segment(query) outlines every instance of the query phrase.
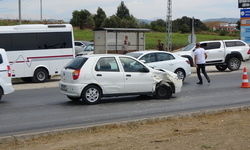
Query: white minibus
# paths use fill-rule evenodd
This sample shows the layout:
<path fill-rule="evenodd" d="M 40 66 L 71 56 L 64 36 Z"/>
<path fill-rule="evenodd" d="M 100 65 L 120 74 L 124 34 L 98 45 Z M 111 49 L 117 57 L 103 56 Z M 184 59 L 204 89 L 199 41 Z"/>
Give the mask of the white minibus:
<path fill-rule="evenodd" d="M 12 78 L 20 78 L 24 81 L 45 82 L 46 80 L 51 78 L 51 75 L 60 75 L 61 69 L 71 60 L 75 57 L 74 39 L 72 26 L 69 24 L 50 24 L 46 25 L 40 24 L 32 25 L 27 25 L 5 26 L 0 26 L 0 47 L 6 50 L 7 55 L 10 65 Z"/>

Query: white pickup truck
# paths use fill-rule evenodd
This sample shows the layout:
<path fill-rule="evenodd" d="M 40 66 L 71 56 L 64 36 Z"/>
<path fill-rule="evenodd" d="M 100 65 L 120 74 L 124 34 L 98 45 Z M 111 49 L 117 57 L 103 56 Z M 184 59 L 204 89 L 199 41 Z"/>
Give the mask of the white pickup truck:
<path fill-rule="evenodd" d="M 237 70 L 239 69 L 241 65 L 241 61 L 245 61 L 249 60 L 250 52 L 250 48 L 248 44 L 240 40 L 221 40 L 217 41 L 204 41 L 200 42 L 201 46 L 201 47 L 205 49 L 208 56 L 206 60 L 206 65 L 215 65 L 216 67 L 219 71 L 223 71 L 227 69 L 228 68 L 232 71 Z M 194 59 L 195 43 L 192 43 L 186 47 L 181 51 L 175 53 L 181 56 L 189 59 L 190 63 L 191 66 L 194 67 Z"/>

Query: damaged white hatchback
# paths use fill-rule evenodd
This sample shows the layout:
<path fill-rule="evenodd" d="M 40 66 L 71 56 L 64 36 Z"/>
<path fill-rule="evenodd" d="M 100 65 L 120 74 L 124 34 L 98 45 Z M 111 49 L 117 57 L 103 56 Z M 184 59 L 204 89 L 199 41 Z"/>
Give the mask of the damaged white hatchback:
<path fill-rule="evenodd" d="M 77 57 L 70 62 L 62 69 L 61 74 L 61 79 L 59 83 L 59 86 L 61 90 L 61 93 L 65 94 L 70 100 L 74 101 L 78 101 L 82 99 L 85 103 L 90 104 L 94 104 L 98 103 L 101 99 L 101 97 L 122 96 L 127 95 L 151 95 L 157 98 L 162 99 L 167 99 L 171 97 L 173 93 L 177 93 L 181 91 L 182 84 L 182 80 L 178 78 L 176 74 L 172 72 L 164 70 L 156 70 L 147 66 L 141 62 L 130 56 L 123 55 L 107 54 L 103 54 L 99 55 L 86 55 Z"/>

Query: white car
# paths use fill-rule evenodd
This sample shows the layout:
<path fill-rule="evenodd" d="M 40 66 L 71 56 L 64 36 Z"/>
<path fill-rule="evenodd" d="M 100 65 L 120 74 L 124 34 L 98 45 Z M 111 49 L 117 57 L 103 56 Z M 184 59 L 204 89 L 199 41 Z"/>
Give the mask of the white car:
<path fill-rule="evenodd" d="M 191 69 L 190 64 L 188 59 L 186 58 L 181 57 L 176 54 L 168 52 L 160 51 L 135 51 L 137 52 L 132 52 L 125 55 L 128 55 L 134 57 L 145 63 L 149 66 L 156 69 L 163 69 L 168 70 L 175 73 L 184 81 L 185 78 L 191 75 Z"/>
<path fill-rule="evenodd" d="M 74 101 L 78 101 L 81 99 L 88 104 L 95 104 L 99 102 L 101 97 L 119 96 L 126 95 L 153 95 L 159 98 L 170 98 L 172 95 L 172 93 L 177 93 L 181 91 L 182 84 L 182 80 L 178 78 L 176 74 L 172 72 L 164 70 L 156 70 L 146 65 L 134 58 L 129 56 L 124 55 L 108 54 L 101 54 L 99 55 L 84 55 L 77 57 L 70 62 L 62 69 L 61 74 L 61 79 L 59 82 L 59 86 L 61 90 L 61 93 L 65 94 L 70 100 Z"/>
<path fill-rule="evenodd" d="M 11 71 L 9 63 L 5 50 L 0 48 L 0 101 L 2 97 L 2 95 L 4 95 L 14 92 L 14 88 L 12 87 L 11 78 Z"/>
<path fill-rule="evenodd" d="M 76 54 L 80 52 L 84 51 L 85 47 L 89 45 L 90 44 L 92 44 L 92 42 L 86 41 L 76 41 L 74 42 L 75 48 L 75 52 Z"/>
<path fill-rule="evenodd" d="M 94 50 L 94 44 L 89 44 L 89 45 L 85 47 L 83 51 L 76 54 L 76 58 L 78 56 L 86 55 L 90 55 L 93 54 Z"/>

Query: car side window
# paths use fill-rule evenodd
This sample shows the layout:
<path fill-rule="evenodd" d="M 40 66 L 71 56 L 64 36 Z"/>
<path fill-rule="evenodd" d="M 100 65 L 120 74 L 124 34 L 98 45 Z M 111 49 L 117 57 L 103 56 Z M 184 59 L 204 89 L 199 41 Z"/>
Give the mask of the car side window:
<path fill-rule="evenodd" d="M 95 67 L 95 70 L 98 71 L 104 71 L 115 72 L 119 72 L 119 69 L 116 61 L 114 57 L 102 57 L 104 58 L 100 58 L 97 63 Z"/>
<path fill-rule="evenodd" d="M 2 55 L 0 53 L 0 64 L 4 63 L 3 62 Z"/>
<path fill-rule="evenodd" d="M 241 46 L 245 46 L 245 44 L 239 41 L 231 41 L 229 42 L 225 42 L 227 48 L 228 47 L 232 47 Z"/>
<path fill-rule="evenodd" d="M 83 44 L 79 42 L 75 42 L 75 46 L 79 46 L 83 45 Z"/>
<path fill-rule="evenodd" d="M 219 49 L 221 47 L 221 43 L 219 42 L 212 42 L 208 43 L 202 43 L 201 46 L 203 48 L 206 50 L 215 49 Z"/>
<path fill-rule="evenodd" d="M 145 60 L 145 63 L 149 63 L 154 62 L 156 61 L 154 53 L 150 53 L 152 54 L 147 54 L 141 57 L 140 60 Z"/>
<path fill-rule="evenodd" d="M 149 70 L 143 65 L 137 61 L 131 58 L 121 57 L 120 56 L 120 60 L 124 69 L 125 72 L 149 72 Z"/>
<path fill-rule="evenodd" d="M 164 61 L 171 60 L 175 59 L 173 55 L 166 53 L 158 53 L 156 54 L 157 56 L 157 60 L 160 61 Z"/>

